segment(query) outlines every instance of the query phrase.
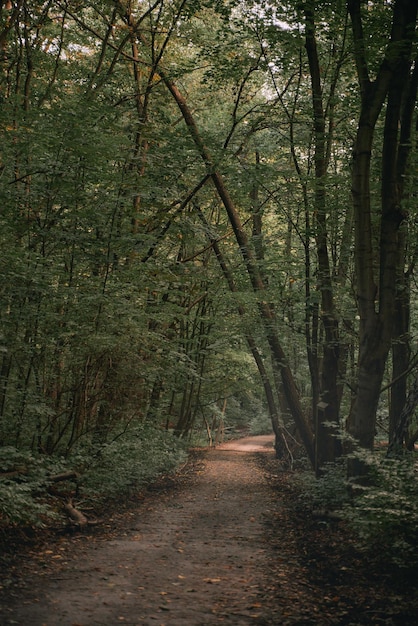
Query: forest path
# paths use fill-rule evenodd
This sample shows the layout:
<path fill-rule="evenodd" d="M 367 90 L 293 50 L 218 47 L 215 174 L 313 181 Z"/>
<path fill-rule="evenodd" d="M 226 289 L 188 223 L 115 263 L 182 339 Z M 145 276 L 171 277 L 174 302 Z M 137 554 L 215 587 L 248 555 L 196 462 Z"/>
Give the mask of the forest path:
<path fill-rule="evenodd" d="M 123 511 L 109 513 L 100 525 L 79 532 L 57 536 L 47 534 L 43 542 L 21 547 L 13 561 L 0 560 L 0 626 L 214 626 L 218 625 L 297 626 L 416 626 L 418 611 L 417 582 L 385 562 L 378 552 L 361 553 L 345 524 L 322 519 L 300 506 L 299 493 L 289 472 L 281 472 L 274 456 L 272 437 L 249 437 L 223 444 L 215 449 L 193 452 L 188 463 L 174 477 L 165 477 L 128 501 Z"/>
<path fill-rule="evenodd" d="M 24 597 L 3 613 L 3 624 L 30 626 L 113 626 L 117 624 L 165 626 L 272 623 L 271 607 L 264 606 L 268 587 L 269 551 L 263 517 L 273 507 L 274 495 L 266 480 L 265 473 L 256 457 L 261 454 L 273 456 L 273 441 L 271 436 L 260 436 L 226 443 L 209 452 L 194 471 L 193 479 L 181 488 L 153 494 L 135 512 L 128 527 L 109 540 L 84 540 L 79 536 L 71 553 L 65 543 L 61 553 L 59 543 L 44 556 L 48 562 L 26 586 Z"/>

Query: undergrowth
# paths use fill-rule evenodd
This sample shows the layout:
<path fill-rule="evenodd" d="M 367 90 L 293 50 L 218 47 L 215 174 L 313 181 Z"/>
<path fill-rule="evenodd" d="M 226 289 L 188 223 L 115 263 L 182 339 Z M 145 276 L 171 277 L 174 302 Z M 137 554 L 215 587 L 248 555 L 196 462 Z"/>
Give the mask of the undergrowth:
<path fill-rule="evenodd" d="M 186 445 L 170 433 L 153 428 L 145 427 L 141 427 L 130 430 L 112 441 L 92 449 L 81 449 L 72 459 L 75 466 L 82 469 L 82 475 L 79 483 L 81 491 L 87 498 L 94 498 L 103 501 L 131 493 L 139 487 L 150 482 L 161 474 L 170 472 L 187 458 L 187 449 Z"/>
<path fill-rule="evenodd" d="M 417 462 L 413 454 L 408 454 L 400 459 L 390 459 L 378 452 L 355 451 L 355 455 L 368 467 L 367 484 L 360 484 L 347 478 L 346 461 L 342 459 L 325 467 L 322 476 L 318 479 L 310 472 L 299 473 L 294 477 L 301 494 L 301 503 L 312 510 L 320 511 L 331 518 L 338 517 L 347 522 L 357 538 L 358 546 L 365 551 L 377 551 L 387 561 L 400 568 L 418 568 L 418 562 L 418 473 Z"/>
<path fill-rule="evenodd" d="M 52 517 L 61 515 L 63 501 L 73 496 L 84 502 L 101 504 L 131 493 L 155 479 L 160 475 L 172 471 L 187 458 L 187 447 L 171 434 L 154 428 L 142 426 L 117 435 L 113 440 L 105 443 L 81 447 L 68 458 L 34 454 L 30 452 L 23 452 L 9 446 L 0 448 L 0 528 L 23 525 L 43 525 Z M 77 473 L 76 480 L 60 482 L 51 492 L 51 477 L 66 471 L 73 471 Z"/>

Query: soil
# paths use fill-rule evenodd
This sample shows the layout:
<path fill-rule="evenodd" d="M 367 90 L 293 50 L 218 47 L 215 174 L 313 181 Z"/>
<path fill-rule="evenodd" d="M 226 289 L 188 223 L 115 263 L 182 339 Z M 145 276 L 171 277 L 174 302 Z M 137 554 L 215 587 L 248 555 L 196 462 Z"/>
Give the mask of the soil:
<path fill-rule="evenodd" d="M 274 456 L 272 438 L 261 436 L 225 443 L 214 449 L 194 452 L 185 466 L 175 475 L 161 478 L 146 491 L 129 500 L 123 510 L 109 511 L 98 524 L 69 533 L 46 531 L 43 536 L 9 538 L 9 547 L 0 558 L 0 625 L 5 626 L 115 626 L 120 623 L 131 626 L 280 625 L 363 625 L 378 624 L 406 626 L 418 623 L 418 598 L 411 572 L 404 576 L 387 566 L 380 554 L 364 555 L 342 522 L 311 515 L 302 505 L 290 473 L 281 470 Z"/>

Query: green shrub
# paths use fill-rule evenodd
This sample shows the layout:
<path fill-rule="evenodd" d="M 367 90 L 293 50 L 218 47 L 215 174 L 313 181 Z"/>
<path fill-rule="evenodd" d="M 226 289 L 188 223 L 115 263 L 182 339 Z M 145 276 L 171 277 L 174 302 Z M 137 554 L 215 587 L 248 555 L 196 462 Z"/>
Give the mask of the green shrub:
<path fill-rule="evenodd" d="M 108 443 L 97 446 L 81 449 L 67 459 L 23 452 L 9 446 L 0 448 L 0 526 L 7 526 L 13 524 L 42 524 L 46 516 L 57 516 L 53 507 L 60 508 L 60 499 L 54 502 L 48 494 L 49 477 L 68 470 L 77 470 L 80 475 L 77 487 L 79 497 L 101 502 L 108 501 L 131 492 L 140 486 L 149 483 L 161 474 L 171 471 L 187 457 L 187 447 L 171 434 L 151 427 L 132 428 L 121 434 Z M 71 491 L 75 488 L 72 483 Z"/>
<path fill-rule="evenodd" d="M 416 549 L 418 542 L 418 466 L 413 454 L 408 454 L 400 459 L 382 457 L 378 454 L 362 454 L 362 460 L 366 461 L 370 471 L 369 484 L 354 487 L 353 506 L 345 508 L 344 513 L 357 533 L 363 545 L 368 548 L 377 549 L 396 565 L 400 567 L 409 567 L 418 565 L 418 555 Z"/>
<path fill-rule="evenodd" d="M 259 435 L 270 434 L 272 431 L 272 425 L 270 417 L 263 407 L 260 403 L 253 402 L 252 410 L 249 422 L 250 430 L 251 435 Z"/>
<path fill-rule="evenodd" d="M 54 512 L 45 500 L 47 479 L 48 475 L 58 473 L 64 469 L 63 463 L 57 459 L 50 457 L 36 456 L 29 452 L 20 451 L 10 446 L 0 447 L 0 525 L 21 524 L 41 524 L 44 516 L 55 516 Z"/>
<path fill-rule="evenodd" d="M 25 525 L 30 524 L 41 525 L 43 516 L 53 516 L 54 514 L 50 507 L 46 504 L 37 501 L 33 495 L 33 489 L 31 484 L 20 484 L 13 481 L 8 481 L 0 480 L 0 526 L 13 525 Z"/>
<path fill-rule="evenodd" d="M 187 450 L 185 445 L 170 433 L 150 427 L 139 427 L 127 431 L 112 441 L 87 452 L 82 450 L 71 460 L 81 468 L 81 478 L 80 483 L 81 493 L 96 500 L 106 500 L 130 493 L 140 486 L 150 482 L 161 474 L 171 471 L 187 457 Z"/>
<path fill-rule="evenodd" d="M 414 454 L 408 454 L 400 459 L 388 458 L 381 453 L 373 453 L 363 450 L 357 450 L 352 454 L 368 468 L 367 481 L 361 484 L 347 480 L 346 459 L 340 459 L 336 463 L 327 465 L 322 476 L 316 479 L 312 471 L 295 474 L 295 480 L 300 488 L 302 505 L 312 509 L 330 511 L 338 511 L 339 516 L 348 521 L 358 539 L 359 547 L 368 550 L 378 551 L 385 559 L 400 567 L 416 567 L 418 563 L 418 554 L 416 548 L 418 544 L 418 467 Z"/>
<path fill-rule="evenodd" d="M 340 459 L 334 463 L 326 464 L 320 478 L 316 478 L 315 474 L 309 470 L 295 474 L 294 479 L 301 491 L 301 499 L 306 507 L 315 510 L 338 511 L 343 509 L 350 501 L 350 491 L 345 460 Z"/>

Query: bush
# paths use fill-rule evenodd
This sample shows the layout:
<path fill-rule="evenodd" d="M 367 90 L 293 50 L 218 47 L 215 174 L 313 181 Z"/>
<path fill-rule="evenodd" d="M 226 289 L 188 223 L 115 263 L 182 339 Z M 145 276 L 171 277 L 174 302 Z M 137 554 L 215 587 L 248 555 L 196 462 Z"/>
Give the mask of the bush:
<path fill-rule="evenodd" d="M 345 460 L 340 459 L 334 463 L 327 464 L 324 468 L 320 478 L 316 478 L 311 469 L 304 472 L 299 472 L 295 475 L 294 479 L 301 490 L 301 496 L 304 506 L 314 510 L 341 511 L 350 501 L 350 491 Z"/>
<path fill-rule="evenodd" d="M 418 486 L 417 479 L 418 471 L 417 464 L 414 454 L 407 454 L 402 459 L 382 458 L 379 454 L 370 454 L 362 455 L 370 470 L 370 484 L 355 487 L 353 507 L 345 507 L 344 514 L 356 531 L 364 547 L 379 550 L 388 559 L 399 567 L 414 567 L 418 565 L 418 554 L 416 549 L 418 542 Z"/>
<path fill-rule="evenodd" d="M 347 480 L 346 459 L 342 459 L 326 467 L 323 475 L 318 480 L 311 472 L 299 473 L 295 479 L 300 488 L 303 505 L 312 509 L 328 511 L 338 511 L 338 515 L 349 523 L 358 538 L 359 545 L 362 549 L 376 551 L 386 559 L 399 567 L 406 568 L 418 566 L 418 554 L 416 548 L 418 544 L 418 466 L 413 454 L 408 454 L 400 459 L 382 457 L 382 453 L 373 453 L 358 449 L 354 454 L 368 468 L 367 485 Z"/>
<path fill-rule="evenodd" d="M 0 526 L 20 524 L 32 524 L 37 525 L 41 524 L 44 516 L 53 517 L 55 513 L 45 500 L 47 476 L 64 470 L 63 463 L 57 459 L 49 457 L 36 456 L 29 452 L 20 451 L 10 446 L 0 447 L 0 473 L 0 493 Z"/>
<path fill-rule="evenodd" d="M 45 516 L 56 517 L 57 513 L 53 510 L 61 500 L 52 500 L 48 493 L 49 477 L 68 470 L 76 470 L 81 475 L 77 482 L 77 492 L 79 496 L 98 502 L 108 501 L 129 493 L 141 486 L 150 482 L 162 474 L 171 471 L 188 457 L 186 446 L 171 434 L 151 427 L 142 427 L 128 430 L 115 438 L 111 442 L 98 446 L 81 449 L 67 459 L 23 452 L 9 446 L 0 448 L 0 526 L 19 525 L 39 525 L 45 521 Z M 68 484 L 63 491 L 63 498 L 68 497 Z M 71 495 L 74 490 L 74 483 L 70 488 Z"/>
<path fill-rule="evenodd" d="M 43 516 L 53 516 L 54 514 L 48 505 L 37 501 L 33 495 L 33 489 L 31 484 L 19 484 L 12 481 L 2 481 L 0 483 L 0 526 L 19 525 L 26 525 L 28 524 L 41 525 Z"/>
<path fill-rule="evenodd" d="M 149 427 L 140 427 L 126 431 L 112 441 L 87 452 L 81 451 L 72 458 L 74 464 L 81 468 L 80 487 L 84 495 L 103 501 L 130 493 L 142 485 L 150 482 L 162 474 L 171 471 L 187 457 L 187 450 L 185 444 L 168 432 Z"/>
<path fill-rule="evenodd" d="M 254 413 L 250 420 L 250 433 L 253 435 L 261 435 L 270 434 L 272 431 L 272 426 L 270 417 L 264 412 L 261 410 L 255 413 Z"/>

